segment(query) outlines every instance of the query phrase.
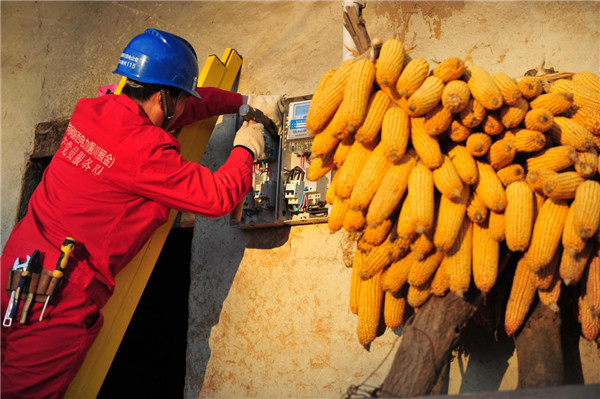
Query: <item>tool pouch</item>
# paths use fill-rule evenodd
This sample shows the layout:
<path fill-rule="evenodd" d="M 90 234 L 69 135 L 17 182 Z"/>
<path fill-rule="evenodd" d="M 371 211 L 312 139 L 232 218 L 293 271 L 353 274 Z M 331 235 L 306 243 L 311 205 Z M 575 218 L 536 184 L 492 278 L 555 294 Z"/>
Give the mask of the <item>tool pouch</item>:
<path fill-rule="evenodd" d="M 29 292 L 35 292 L 35 302 L 45 302 L 48 296 L 53 295 L 57 288 L 61 279 L 52 276 L 52 271 L 46 269 L 42 269 L 42 273 L 31 273 L 29 287 Z M 10 269 L 8 273 L 6 286 L 5 288 L 10 297 L 12 291 L 16 290 L 19 281 L 21 277 L 22 271 L 20 270 L 14 270 Z M 26 299 L 28 292 L 26 291 L 21 293 L 21 299 Z"/>

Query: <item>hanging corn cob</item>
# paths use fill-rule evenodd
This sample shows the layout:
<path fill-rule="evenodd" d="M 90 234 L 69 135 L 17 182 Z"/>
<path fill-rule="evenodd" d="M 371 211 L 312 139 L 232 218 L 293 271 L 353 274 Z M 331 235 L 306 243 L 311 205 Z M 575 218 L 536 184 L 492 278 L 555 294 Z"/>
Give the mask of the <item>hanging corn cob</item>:
<path fill-rule="evenodd" d="M 308 132 L 313 136 L 313 161 L 306 176 L 314 181 L 333 169 L 335 173 L 326 200 L 331 205 L 329 227 L 332 232 L 342 229 L 359 233 L 351 282 L 351 312 L 359 314 L 358 339 L 365 346 L 376 337 L 383 322 L 390 328 L 398 327 L 432 295 L 450 293 L 462 296 L 472 285 L 485 294 L 492 289 L 510 251 L 523 253 L 514 274 L 512 290 L 506 307 L 505 328 L 509 336 L 520 328 L 535 296 L 556 311 L 562 284 L 586 286 L 580 301 L 580 312 L 585 338 L 596 339 L 600 325 L 600 260 L 596 243 L 600 228 L 600 157 L 600 77 L 588 71 L 551 82 L 531 75 L 516 80 L 502 72 L 491 73 L 476 65 L 466 66 L 461 59 L 452 56 L 431 68 L 427 59 L 407 56 L 402 42 L 391 39 L 382 44 L 377 60 L 360 57 L 325 73 L 317 86 L 307 119 Z"/>

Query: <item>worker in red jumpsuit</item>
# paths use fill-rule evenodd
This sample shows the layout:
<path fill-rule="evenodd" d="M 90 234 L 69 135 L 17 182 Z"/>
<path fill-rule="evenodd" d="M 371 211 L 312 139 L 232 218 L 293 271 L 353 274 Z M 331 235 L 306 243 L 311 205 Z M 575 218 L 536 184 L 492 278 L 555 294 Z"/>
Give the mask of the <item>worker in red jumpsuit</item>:
<path fill-rule="evenodd" d="M 246 96 L 214 88 L 197 88 L 198 66 L 196 54 L 189 43 L 176 35 L 149 28 L 133 39 L 123 51 L 116 72 L 129 78 L 121 94 L 79 100 L 61 144 L 30 200 L 27 214 L 14 228 L 3 250 L 1 260 L 2 288 L 6 283 L 7 274 L 17 260 L 21 263 L 37 248 L 43 268 L 54 270 L 65 237 L 72 237 L 77 241 L 60 288 L 45 310 L 43 319 L 38 321 L 44 303 L 33 303 L 25 325 L 15 320 L 10 327 L 2 327 L 1 398 L 58 398 L 62 397 L 81 365 L 103 322 L 100 310 L 113 292 L 116 274 L 131 261 L 157 228 L 166 222 L 171 208 L 208 217 L 226 216 L 251 189 L 253 161 L 264 153 L 263 125 L 243 125 L 233 138 L 233 148 L 227 161 L 215 172 L 181 157 L 179 143 L 169 132 L 195 121 L 217 115 L 235 113 L 245 101 L 276 118 L 277 96 Z M 3 288 L 1 306 L 3 318 L 10 298 Z"/>

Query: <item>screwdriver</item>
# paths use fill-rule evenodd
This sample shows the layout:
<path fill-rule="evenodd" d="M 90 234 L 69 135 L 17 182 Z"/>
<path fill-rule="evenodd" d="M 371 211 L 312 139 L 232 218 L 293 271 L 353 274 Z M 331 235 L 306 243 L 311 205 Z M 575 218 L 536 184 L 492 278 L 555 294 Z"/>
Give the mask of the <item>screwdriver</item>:
<path fill-rule="evenodd" d="M 21 312 L 20 324 L 25 324 L 26 322 L 28 312 L 33 300 L 35 295 L 35 291 L 42 268 L 42 265 L 38 262 L 39 258 L 39 250 L 36 250 L 32 256 L 29 262 L 27 270 L 29 277 L 26 290 L 27 292 L 27 296 Z"/>
<path fill-rule="evenodd" d="M 74 250 L 76 241 L 70 237 L 66 237 L 61 247 L 61 253 L 57 262 L 56 268 L 52 273 L 52 277 L 56 278 L 50 282 L 49 292 L 52 293 L 47 296 L 41 313 L 38 321 L 42 321 L 46 308 L 51 297 L 54 292 L 57 288 L 59 282 L 62 277 L 67 266 L 68 262 L 70 256 Z"/>

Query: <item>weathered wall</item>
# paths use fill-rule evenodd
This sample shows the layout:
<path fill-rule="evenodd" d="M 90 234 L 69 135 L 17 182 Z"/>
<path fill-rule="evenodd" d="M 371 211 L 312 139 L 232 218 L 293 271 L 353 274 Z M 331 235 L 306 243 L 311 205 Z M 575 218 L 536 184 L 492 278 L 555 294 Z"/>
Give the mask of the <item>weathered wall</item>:
<path fill-rule="evenodd" d="M 243 93 L 300 95 L 312 92 L 322 72 L 341 63 L 341 1 L 329 2 L 37 2 L 1 2 L 1 128 L 1 217 L 0 242 L 3 246 L 14 223 L 21 176 L 36 123 L 69 116 L 78 98 L 95 96 L 97 86 L 118 82 L 118 77 L 110 74 L 126 41 L 149 26 L 181 34 L 193 44 L 201 60 L 207 54 L 222 54 L 225 47 L 233 47 L 245 58 L 238 90 Z M 342 265 L 341 234 L 330 235 L 325 225 L 308 226 L 244 232 L 230 228 L 226 219 L 197 219 L 194 243 L 186 397 L 338 397 L 352 384 L 359 384 L 372 373 L 390 350 L 397 337 L 392 331 L 379 338 L 367 353 L 355 339 L 356 317 L 348 311 L 349 270 Z M 469 59 L 493 72 L 502 70 L 515 77 L 543 63 L 563 71 L 591 70 L 600 72 L 600 2 L 382 2 L 368 1 L 364 14 L 371 37 L 400 38 L 415 56 L 427 58 L 431 65 L 451 55 Z M 513 389 L 516 385 L 516 362 L 509 349 L 494 347 L 496 357 L 473 351 L 470 358 L 453 363 L 450 392 L 490 389 Z M 214 134 L 202 163 L 214 169 L 223 162 L 231 145 L 231 118 L 225 117 Z M 600 364 L 591 344 L 582 343 L 586 382 L 600 382 Z M 373 385 L 379 384 L 389 367 L 391 356 L 368 382 Z"/>

